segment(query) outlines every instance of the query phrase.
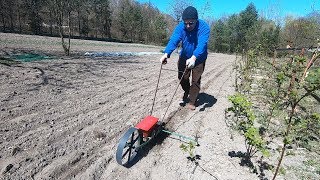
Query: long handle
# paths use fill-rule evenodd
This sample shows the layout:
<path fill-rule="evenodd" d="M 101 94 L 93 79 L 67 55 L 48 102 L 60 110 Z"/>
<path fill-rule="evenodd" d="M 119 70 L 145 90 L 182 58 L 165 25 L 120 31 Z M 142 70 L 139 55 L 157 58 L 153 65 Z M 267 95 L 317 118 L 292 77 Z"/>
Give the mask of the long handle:
<path fill-rule="evenodd" d="M 171 99 L 169 104 L 162 119 L 164 123 L 164 120 L 164 119 L 167 113 L 169 108 L 172 103 L 174 97 L 181 82 L 187 70 L 187 67 L 186 67 L 181 77 L 181 79 L 180 79 L 178 84 Z M 169 123 L 167 122 L 166 122 L 165 123 Z"/>
<path fill-rule="evenodd" d="M 161 73 L 163 64 L 161 63 L 159 74 L 156 87 L 154 96 L 152 106 L 150 113 L 150 115 L 152 115 L 155 102 L 157 92 L 159 84 Z"/>

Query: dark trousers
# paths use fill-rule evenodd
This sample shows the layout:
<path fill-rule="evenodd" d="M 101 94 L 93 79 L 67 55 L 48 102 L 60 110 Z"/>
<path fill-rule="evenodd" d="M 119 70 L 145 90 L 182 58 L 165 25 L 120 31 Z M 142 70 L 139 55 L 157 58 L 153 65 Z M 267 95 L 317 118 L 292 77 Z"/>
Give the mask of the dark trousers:
<path fill-rule="evenodd" d="M 190 103 L 195 105 L 200 89 L 201 80 L 201 76 L 203 73 L 205 66 L 205 61 L 202 63 L 197 65 L 192 69 L 186 69 L 186 59 L 179 57 L 178 66 L 178 75 L 179 81 L 181 78 L 181 82 L 180 83 L 182 88 L 185 92 L 185 93 L 189 94 L 189 97 Z M 190 74 L 191 76 L 191 86 L 190 83 Z M 184 74 L 184 76 L 182 78 L 183 72 Z"/>

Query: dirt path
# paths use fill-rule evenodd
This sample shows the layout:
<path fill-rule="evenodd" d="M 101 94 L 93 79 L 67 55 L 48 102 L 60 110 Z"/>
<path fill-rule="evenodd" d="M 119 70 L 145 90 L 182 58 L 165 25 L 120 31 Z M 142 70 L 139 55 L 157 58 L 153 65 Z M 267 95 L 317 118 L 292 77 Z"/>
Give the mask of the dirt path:
<path fill-rule="evenodd" d="M 81 57 L 68 59 L 51 60 L 17 64 L 12 66 L 0 65 L 0 168 L 1 172 L 0 179 L 120 179 L 218 179 L 258 179 L 257 175 L 250 173 L 247 168 L 239 166 L 239 159 L 227 156 L 230 151 L 245 151 L 243 139 L 235 135 L 233 140 L 224 119 L 224 110 L 229 106 L 227 96 L 234 93 L 234 78 L 232 65 L 235 59 L 233 55 L 210 54 L 208 58 L 202 81 L 202 89 L 199 99 L 199 107 L 194 111 L 190 111 L 185 107 L 180 107 L 178 103 L 182 92 L 179 88 L 171 106 L 167 118 L 171 118 L 168 126 L 177 132 L 190 136 L 199 136 L 200 147 L 196 147 L 196 154 L 201 156 L 198 167 L 187 159 L 188 154 L 180 150 L 179 146 L 182 142 L 169 136 L 148 151 L 144 152 L 144 156 L 131 168 L 122 167 L 116 163 L 115 154 L 119 139 L 128 128 L 135 125 L 144 117 L 149 114 L 160 67 L 159 61 L 160 55 L 116 58 L 91 58 Z M 177 72 L 164 70 L 161 77 L 153 115 L 157 117 L 162 117 L 177 85 Z M 177 55 L 173 55 L 169 62 L 164 68 L 176 70 L 176 63 Z M 146 51 L 144 47 L 140 47 L 141 51 Z M 12 47 L 5 46 L 6 51 Z M 152 49 L 159 51 L 162 47 Z M 124 47 L 123 51 L 129 51 Z"/>

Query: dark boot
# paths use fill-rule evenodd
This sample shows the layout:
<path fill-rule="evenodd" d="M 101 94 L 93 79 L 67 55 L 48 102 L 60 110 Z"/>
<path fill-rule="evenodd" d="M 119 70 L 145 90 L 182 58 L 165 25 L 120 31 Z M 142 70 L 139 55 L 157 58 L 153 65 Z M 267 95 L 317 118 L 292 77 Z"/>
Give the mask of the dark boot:
<path fill-rule="evenodd" d="M 180 106 L 184 106 L 189 102 L 188 95 L 189 97 L 189 93 L 186 92 L 185 91 L 181 101 L 179 103 Z"/>

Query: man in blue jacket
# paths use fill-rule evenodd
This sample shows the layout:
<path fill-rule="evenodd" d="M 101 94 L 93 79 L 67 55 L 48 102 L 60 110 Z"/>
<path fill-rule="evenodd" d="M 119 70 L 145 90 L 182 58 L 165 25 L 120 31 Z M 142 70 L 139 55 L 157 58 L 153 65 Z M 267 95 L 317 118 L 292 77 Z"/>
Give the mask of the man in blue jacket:
<path fill-rule="evenodd" d="M 183 100 L 183 105 L 189 100 L 188 108 L 191 110 L 196 110 L 196 101 L 200 90 L 201 76 L 204 70 L 205 66 L 205 62 L 208 54 L 207 50 L 207 46 L 209 38 L 210 33 L 210 29 L 208 25 L 205 21 L 198 19 L 198 12 L 194 7 L 190 6 L 183 11 L 182 16 L 183 21 L 178 24 L 173 33 L 164 51 L 164 55 L 160 59 L 162 64 L 167 64 L 167 58 L 170 58 L 171 53 L 176 49 L 180 42 L 182 42 L 182 48 L 180 52 L 178 63 L 178 78 L 181 79 L 181 86 L 184 91 Z M 191 81 L 191 86 L 189 79 L 190 75 L 192 76 Z M 184 72 L 184 76 L 182 76 Z"/>

